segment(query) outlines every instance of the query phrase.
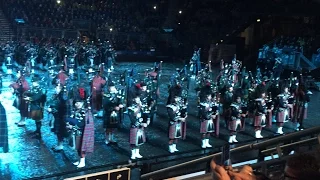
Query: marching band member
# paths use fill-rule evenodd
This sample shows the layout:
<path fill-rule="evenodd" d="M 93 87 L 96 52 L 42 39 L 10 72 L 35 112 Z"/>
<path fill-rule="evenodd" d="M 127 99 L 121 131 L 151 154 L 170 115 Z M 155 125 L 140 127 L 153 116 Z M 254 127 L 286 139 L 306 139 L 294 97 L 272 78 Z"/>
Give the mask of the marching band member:
<path fill-rule="evenodd" d="M 255 135 L 256 138 L 259 139 L 263 138 L 263 136 L 261 134 L 262 126 L 263 128 L 266 124 L 266 120 L 267 108 L 265 100 L 265 92 L 261 92 L 260 97 L 255 100 L 256 102 L 255 115 L 254 119 Z"/>
<path fill-rule="evenodd" d="M 128 106 L 131 106 L 132 102 L 133 103 L 137 93 L 140 94 L 143 92 L 145 92 L 147 89 L 147 87 L 145 83 L 143 82 L 135 84 L 129 88 L 128 97 L 127 96 L 128 100 L 127 99 Z"/>
<path fill-rule="evenodd" d="M 74 109 L 71 113 L 71 116 L 68 118 L 66 118 L 67 124 L 68 129 L 72 130 L 72 134 L 74 141 L 74 146 L 78 153 L 80 160 L 73 163 L 77 168 L 81 168 L 85 166 L 85 158 L 88 153 L 92 153 L 94 150 L 94 125 L 93 116 L 91 112 L 91 108 L 89 103 L 87 91 L 80 86 L 75 88 L 73 91 L 73 103 Z"/>
<path fill-rule="evenodd" d="M 102 107 L 102 90 L 105 85 L 106 85 L 106 80 L 104 76 L 103 78 L 103 66 L 100 66 L 99 73 L 97 73 L 95 77 L 93 79 L 91 84 L 92 100 L 91 102 L 93 107 L 93 111 L 96 112 L 100 111 Z"/>
<path fill-rule="evenodd" d="M 30 89 L 29 85 L 24 76 L 23 71 L 18 71 L 17 76 L 18 74 L 18 78 L 15 83 L 13 83 L 9 86 L 12 87 L 14 90 L 14 94 L 16 94 L 16 98 L 13 104 L 13 106 L 17 108 L 20 112 L 20 121 L 15 123 L 19 126 L 25 126 L 25 121 L 28 116 L 29 116 L 28 111 L 28 102 L 23 98 L 24 93 Z"/>
<path fill-rule="evenodd" d="M 104 127 L 106 130 L 106 138 L 105 143 L 107 144 L 116 142 L 114 138 L 114 134 L 115 130 L 119 127 L 120 119 L 120 115 L 119 113 L 120 109 L 124 107 L 124 105 L 120 103 L 117 90 L 114 83 L 112 81 L 108 83 L 108 91 L 106 95 L 105 94 L 103 100 L 104 118 L 103 116 L 104 122 Z"/>
<path fill-rule="evenodd" d="M 52 123 L 52 127 L 51 131 L 55 133 L 57 137 L 58 143 L 59 144 L 53 147 L 52 146 L 53 151 L 58 152 L 63 150 L 63 142 L 64 138 L 68 137 L 68 136 L 65 119 L 66 118 L 68 113 L 67 110 L 67 99 L 68 101 L 67 93 L 65 88 L 61 83 L 57 83 L 55 89 L 55 94 L 53 98 L 48 102 L 48 106 L 47 111 L 53 115 L 54 119 Z"/>
<path fill-rule="evenodd" d="M 204 100 L 200 103 L 200 120 L 201 124 L 200 128 L 200 132 L 202 135 L 202 148 L 212 147 L 209 142 L 209 138 L 212 132 L 213 133 L 215 130 L 215 124 L 214 120 L 219 119 L 218 107 L 213 105 L 215 104 L 214 103 L 212 97 L 211 91 L 206 91 L 208 92 L 204 92 L 204 96 L 205 96 Z"/>
<path fill-rule="evenodd" d="M 302 83 L 300 81 L 300 83 L 295 96 L 296 98 L 296 106 L 294 118 L 294 123 L 296 123 L 296 131 L 303 130 L 304 128 L 303 123 L 304 121 L 307 117 L 307 112 L 308 104 L 310 101 L 310 96 L 312 93 L 307 91 L 306 86 Z"/>
<path fill-rule="evenodd" d="M 44 105 L 46 101 L 46 92 L 41 88 L 39 83 L 41 80 L 40 76 L 38 75 L 34 75 L 32 78 L 32 86 L 31 90 L 24 93 L 24 100 L 28 101 L 29 103 L 29 109 L 30 109 L 29 113 L 29 117 L 34 120 L 35 120 L 36 127 L 35 136 L 36 138 L 41 139 L 41 130 L 43 115 Z"/>
<path fill-rule="evenodd" d="M 230 134 L 228 142 L 231 143 L 237 143 L 238 141 L 236 138 L 238 128 L 239 128 L 243 129 L 245 124 L 244 118 L 246 117 L 246 113 L 242 111 L 242 105 L 241 96 L 237 95 L 235 97 L 235 102 L 233 102 L 230 106 L 230 116 L 228 126 L 229 132 L 230 130 Z"/>
<path fill-rule="evenodd" d="M 283 125 L 286 120 L 288 116 L 288 87 L 284 84 L 283 84 L 281 89 L 281 93 L 277 96 L 277 109 L 276 114 L 277 132 L 275 133 L 280 134 L 284 134 L 283 129 Z"/>
<path fill-rule="evenodd" d="M 180 88 L 176 88 L 175 90 L 170 93 L 172 93 L 171 95 L 172 99 L 169 105 L 167 105 L 167 109 L 169 117 L 169 152 L 172 153 L 173 153 L 179 150 L 176 147 L 176 145 L 178 141 L 178 139 L 181 139 L 183 135 L 182 128 L 182 122 L 186 121 L 187 116 L 183 117 L 181 117 L 181 107 L 180 102 L 181 104 L 181 99 L 182 89 Z"/>
<path fill-rule="evenodd" d="M 141 110 L 142 106 L 140 98 L 140 94 L 138 91 L 133 98 L 132 104 L 128 108 L 129 117 L 131 121 L 130 136 L 129 142 L 131 147 L 131 159 L 133 160 L 137 158 L 142 158 L 139 147 L 146 142 L 145 130 L 144 130 L 147 126 L 148 124 L 143 122 L 142 114 Z"/>
<path fill-rule="evenodd" d="M 66 82 L 68 78 L 68 76 L 64 70 L 64 66 L 62 66 L 61 65 L 60 70 L 55 79 L 53 79 L 53 82 L 56 82 L 58 79 L 59 81 L 63 87 L 64 86 L 66 85 Z"/>

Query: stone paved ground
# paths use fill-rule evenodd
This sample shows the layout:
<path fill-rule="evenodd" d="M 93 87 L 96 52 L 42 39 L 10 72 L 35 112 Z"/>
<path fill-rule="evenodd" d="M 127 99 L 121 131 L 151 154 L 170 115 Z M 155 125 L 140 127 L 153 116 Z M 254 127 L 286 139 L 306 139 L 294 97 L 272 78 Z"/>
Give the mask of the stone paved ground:
<path fill-rule="evenodd" d="M 65 150 L 61 153 L 54 153 L 50 148 L 56 144 L 56 138 L 50 131 L 48 124 L 47 113 L 44 119 L 44 125 L 42 129 L 44 140 L 43 144 L 37 140 L 31 138 L 30 133 L 35 130 L 35 126 L 32 120 L 27 120 L 27 124 L 25 128 L 18 127 L 13 123 L 19 120 L 19 116 L 18 112 L 12 105 L 14 98 L 9 88 L 5 88 L 10 84 L 9 78 L 5 78 L 3 84 L 4 87 L 0 99 L 7 111 L 9 138 L 9 153 L 2 153 L 0 148 L 0 180 L 37 178 L 38 179 L 46 179 L 42 176 L 48 176 L 55 175 L 61 178 L 47 178 L 50 179 L 60 179 L 63 177 L 62 173 L 77 174 L 87 173 L 98 171 L 92 169 L 111 169 L 115 168 L 119 165 L 127 164 L 130 157 L 130 150 L 128 141 L 129 131 L 129 119 L 124 120 L 124 127 L 117 132 L 118 147 L 117 145 L 108 146 L 104 144 L 105 137 L 103 131 L 101 119 L 95 119 L 95 125 L 96 129 L 95 136 L 95 152 L 87 157 L 87 163 L 85 168 L 78 170 L 72 164 L 76 159 L 76 153 L 66 145 Z M 147 128 L 147 132 L 148 142 L 142 146 L 140 152 L 144 157 L 138 164 L 154 162 L 168 161 L 165 166 L 173 165 L 177 163 L 196 158 L 217 150 L 227 142 L 228 132 L 224 127 L 222 119 L 221 122 L 221 134 L 219 138 L 212 138 L 211 143 L 214 147 L 211 149 L 203 151 L 200 146 L 199 122 L 196 116 L 197 112 L 195 91 L 191 91 L 190 100 L 190 114 L 188 120 L 188 124 L 187 139 L 179 143 L 177 147 L 181 151 L 174 155 L 170 155 L 167 149 L 167 117 L 166 110 L 164 105 L 167 97 L 167 87 L 170 75 L 174 72 L 175 68 L 182 66 L 177 64 L 163 64 L 163 75 L 161 80 L 160 89 L 161 94 L 158 109 L 157 118 L 153 126 Z M 319 107 L 320 93 L 314 91 L 309 108 L 308 119 L 305 124 L 306 128 L 320 125 L 320 114 Z M 153 63 L 121 63 L 115 67 L 115 73 L 121 72 L 128 68 L 134 67 L 139 73 L 143 74 L 144 69 L 152 67 Z M 247 125 L 246 131 L 238 134 L 239 145 L 254 141 L 253 133 L 254 131 L 252 127 Z M 274 137 L 275 124 L 272 129 L 267 129 L 262 132 L 266 139 Z M 293 127 L 291 123 L 285 123 L 284 133 L 293 132 Z M 153 170 L 164 167 L 156 165 L 150 168 Z M 194 89 L 194 81 L 191 85 L 191 89 Z M 248 156 L 244 154 L 241 156 Z"/>

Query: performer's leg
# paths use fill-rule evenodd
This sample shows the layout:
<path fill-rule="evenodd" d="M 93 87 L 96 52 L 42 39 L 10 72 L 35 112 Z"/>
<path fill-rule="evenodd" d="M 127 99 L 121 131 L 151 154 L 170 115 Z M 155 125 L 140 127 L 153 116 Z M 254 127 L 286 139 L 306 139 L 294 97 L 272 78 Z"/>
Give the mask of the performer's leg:
<path fill-rule="evenodd" d="M 209 148 L 213 146 L 209 143 L 209 139 L 211 135 L 211 133 L 207 133 L 206 136 L 206 142 L 205 140 L 206 147 L 210 147 Z"/>
<path fill-rule="evenodd" d="M 42 124 L 41 120 L 37 120 L 35 121 L 36 127 L 36 131 L 34 132 L 35 134 L 34 138 L 41 139 L 41 128 Z"/>
<path fill-rule="evenodd" d="M 204 132 L 202 135 L 202 139 L 201 137 L 202 141 L 202 145 L 201 146 L 202 148 L 206 148 L 206 135 Z"/>
<path fill-rule="evenodd" d="M 137 151 L 136 152 L 137 147 L 137 146 L 133 144 L 130 145 L 131 149 L 131 159 L 133 160 L 137 158 L 137 155 L 136 157 L 137 153 L 136 153 Z"/>
<path fill-rule="evenodd" d="M 135 150 L 135 154 L 136 158 L 142 158 L 144 157 L 140 155 L 140 151 L 139 147 L 141 146 L 136 146 Z"/>
<path fill-rule="evenodd" d="M 278 122 L 277 125 L 277 132 L 275 133 L 280 134 L 284 134 L 283 129 L 283 124 L 285 123 L 282 123 Z"/>
<path fill-rule="evenodd" d="M 237 141 L 233 141 L 236 140 L 236 131 L 232 130 L 230 130 L 230 133 L 228 142 L 230 143 L 239 142 Z"/>
<path fill-rule="evenodd" d="M 58 134 L 57 135 L 58 145 L 53 147 L 52 149 L 54 149 L 52 150 L 58 152 L 63 150 L 63 137 L 61 133 L 61 132 Z"/>
<path fill-rule="evenodd" d="M 176 139 L 173 141 L 173 145 L 172 145 L 174 152 L 178 152 L 179 151 L 176 146 L 178 142 L 178 139 Z"/>
<path fill-rule="evenodd" d="M 85 167 L 85 152 L 81 152 L 81 156 L 79 157 L 81 157 L 78 166 L 77 164 L 77 168 L 80 168 Z"/>
<path fill-rule="evenodd" d="M 115 129 L 113 128 L 110 129 L 111 133 L 110 142 L 115 143 L 116 143 L 116 140 L 114 136 L 115 132 Z"/>
<path fill-rule="evenodd" d="M 112 129 L 108 128 L 106 128 L 106 137 L 105 144 L 109 145 L 108 144 L 112 141 L 111 137 L 112 139 Z"/>
<path fill-rule="evenodd" d="M 258 139 L 264 138 L 263 137 L 261 134 L 262 127 L 260 126 L 255 126 L 255 137 Z"/>
<path fill-rule="evenodd" d="M 174 153 L 175 152 L 173 148 L 174 140 L 175 139 L 170 139 L 169 142 L 169 151 L 170 153 Z"/>
<path fill-rule="evenodd" d="M 22 116 L 20 116 L 20 121 L 15 123 L 20 127 L 26 126 L 25 125 L 25 123 L 26 117 Z"/>

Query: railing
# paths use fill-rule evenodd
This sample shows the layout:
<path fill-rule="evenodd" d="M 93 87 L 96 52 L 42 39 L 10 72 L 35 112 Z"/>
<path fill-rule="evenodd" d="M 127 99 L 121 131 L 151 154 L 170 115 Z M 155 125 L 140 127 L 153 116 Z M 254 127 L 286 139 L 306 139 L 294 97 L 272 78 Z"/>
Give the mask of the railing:
<path fill-rule="evenodd" d="M 256 158 L 259 160 L 263 160 L 264 155 L 261 152 L 267 148 L 271 146 L 280 146 L 278 145 L 284 142 L 291 142 L 307 136 L 311 136 L 315 134 L 319 134 L 320 132 L 320 125 L 319 127 L 315 127 L 301 131 L 289 134 L 284 136 L 273 138 L 272 139 L 261 142 L 246 145 L 234 148 L 230 150 L 230 154 L 245 152 L 245 151 L 254 150 L 259 150 L 259 156 L 261 156 Z M 166 168 L 162 169 L 152 172 L 141 175 L 141 179 L 151 179 L 175 170 L 186 168 L 187 166 L 194 165 L 210 161 L 212 158 L 221 156 L 223 154 L 220 152 L 214 154 L 183 163 Z"/>

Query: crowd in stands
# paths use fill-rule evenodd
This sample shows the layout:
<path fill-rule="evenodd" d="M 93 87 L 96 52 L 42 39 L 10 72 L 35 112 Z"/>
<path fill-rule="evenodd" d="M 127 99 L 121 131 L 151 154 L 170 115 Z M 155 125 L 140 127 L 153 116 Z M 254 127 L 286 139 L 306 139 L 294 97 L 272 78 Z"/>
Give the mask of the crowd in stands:
<path fill-rule="evenodd" d="M 315 44 L 314 43 L 315 39 L 312 37 L 307 38 L 305 37 L 288 37 L 280 36 L 282 37 L 276 39 L 270 43 L 263 46 L 260 50 L 259 54 L 258 59 L 263 61 L 266 60 L 270 60 L 274 61 L 276 58 L 280 58 L 283 63 L 288 64 L 292 64 L 295 60 L 295 53 L 299 52 L 306 56 L 307 58 L 311 59 L 312 55 L 312 54 L 316 53 L 314 49 Z"/>
<path fill-rule="evenodd" d="M 10 20 L 19 19 L 24 19 L 28 25 L 38 27 L 45 28 L 72 29 L 76 28 L 75 21 L 89 21 L 99 30 L 104 30 L 120 32 L 140 32 L 151 25 L 158 27 L 161 25 L 162 21 L 155 21 L 166 16 L 166 11 L 154 9 L 150 2 L 151 1 L 139 0 L 128 1 L 122 0 L 109 0 L 105 1 L 99 0 L 78 0 L 66 1 L 62 0 L 58 1 L 48 0 L 33 0 L 29 1 L 25 0 L 8 0 L 4 5 L 3 9 Z M 161 4 L 166 4 L 165 1 L 161 1 Z M 161 8 L 164 9 L 168 7 L 164 6 Z"/>

